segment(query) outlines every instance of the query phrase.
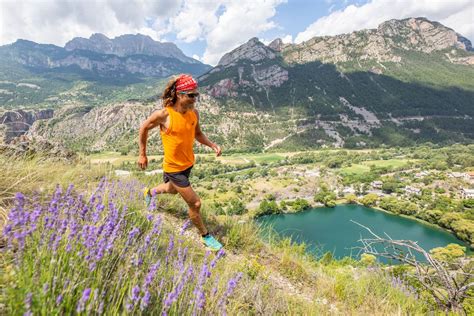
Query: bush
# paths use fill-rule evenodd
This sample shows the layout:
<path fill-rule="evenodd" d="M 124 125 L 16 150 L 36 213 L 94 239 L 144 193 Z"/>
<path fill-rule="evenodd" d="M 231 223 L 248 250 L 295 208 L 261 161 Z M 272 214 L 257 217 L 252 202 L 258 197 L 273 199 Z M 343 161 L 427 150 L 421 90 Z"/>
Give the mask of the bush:
<path fill-rule="evenodd" d="M 378 197 L 377 195 L 373 193 L 370 193 L 366 195 L 359 201 L 365 206 L 371 206 L 375 205 L 378 199 Z"/>
<path fill-rule="evenodd" d="M 310 208 L 311 206 L 307 200 L 301 198 L 297 198 L 293 203 L 293 209 L 298 212 L 298 211 L 302 211 Z"/>
<path fill-rule="evenodd" d="M 267 215 L 276 214 L 280 213 L 280 209 L 278 207 L 277 203 L 273 200 L 267 201 L 269 200 L 263 200 L 260 204 L 257 212 L 257 216 Z"/>

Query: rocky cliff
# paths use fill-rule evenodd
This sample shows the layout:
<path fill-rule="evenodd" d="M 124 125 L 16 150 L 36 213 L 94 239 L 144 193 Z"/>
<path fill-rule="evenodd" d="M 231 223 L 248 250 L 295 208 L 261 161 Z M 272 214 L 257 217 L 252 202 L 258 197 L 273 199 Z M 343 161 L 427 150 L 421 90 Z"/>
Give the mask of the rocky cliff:
<path fill-rule="evenodd" d="M 453 30 L 438 23 L 422 18 L 411 18 L 402 20 L 390 20 L 379 25 L 377 29 L 370 29 L 334 36 L 315 37 L 300 44 L 284 44 L 280 39 L 276 39 L 267 46 L 262 43 L 255 37 L 222 57 L 217 66 L 199 78 L 210 94 L 216 97 L 227 97 L 248 96 L 255 92 L 265 92 L 264 100 L 271 106 L 270 90 L 281 87 L 286 81 L 293 82 L 299 74 L 293 73 L 300 65 L 308 65 L 312 63 L 332 64 L 337 66 L 341 77 L 347 79 L 342 71 L 347 70 L 352 71 L 356 70 L 369 71 L 379 75 L 385 73 L 388 68 L 398 64 L 400 69 L 408 66 L 400 64 L 413 62 L 412 54 L 419 54 L 415 57 L 425 59 L 422 54 L 430 58 L 437 58 L 452 64 L 474 65 L 474 55 L 470 41 Z M 285 86 L 287 93 L 291 93 L 292 86 Z M 251 103 L 255 103 L 256 95 L 249 98 Z M 309 80 L 312 74 L 307 73 Z"/>
<path fill-rule="evenodd" d="M 44 109 L 42 110 L 28 111 L 20 110 L 10 111 L 6 111 L 0 114 L 0 143 L 4 142 L 8 143 L 18 136 L 26 134 L 35 121 L 42 120 L 46 120 L 52 118 L 54 113 L 53 109 Z"/>
<path fill-rule="evenodd" d="M 154 41 L 151 37 L 140 34 L 133 35 L 129 34 L 124 35 L 111 39 L 100 33 L 92 34 L 89 39 L 77 37 L 66 43 L 64 48 L 69 51 L 78 50 L 84 50 L 91 51 L 103 54 L 109 54 L 116 55 L 121 57 L 133 55 L 141 55 L 158 56 L 177 59 L 186 63 L 199 63 L 198 61 L 185 55 L 174 43 Z"/>
<path fill-rule="evenodd" d="M 285 61 L 292 63 L 306 63 L 318 60 L 327 63 L 337 63 L 355 60 L 373 60 L 379 62 L 400 62 L 403 57 L 398 51 L 417 51 L 428 53 L 450 49 L 459 49 L 465 51 L 472 51 L 472 46 L 470 41 L 453 30 L 439 23 L 430 21 L 425 18 L 410 18 L 402 20 L 390 20 L 379 25 L 377 29 L 370 29 L 334 36 L 315 37 L 300 44 L 286 45 L 282 51 Z M 468 58 L 474 60 L 474 56 Z"/>

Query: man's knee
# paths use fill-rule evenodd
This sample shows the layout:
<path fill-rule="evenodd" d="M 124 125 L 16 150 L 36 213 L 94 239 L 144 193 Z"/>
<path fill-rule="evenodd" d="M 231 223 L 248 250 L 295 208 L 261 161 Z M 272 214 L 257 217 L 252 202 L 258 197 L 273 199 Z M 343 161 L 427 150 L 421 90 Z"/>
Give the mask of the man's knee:
<path fill-rule="evenodd" d="M 168 182 L 166 188 L 166 193 L 172 194 L 176 194 L 178 193 L 176 189 L 174 187 L 170 182 Z"/>
<path fill-rule="evenodd" d="M 192 201 L 189 203 L 188 204 L 191 209 L 199 211 L 201 207 L 201 200 L 199 199 Z"/>

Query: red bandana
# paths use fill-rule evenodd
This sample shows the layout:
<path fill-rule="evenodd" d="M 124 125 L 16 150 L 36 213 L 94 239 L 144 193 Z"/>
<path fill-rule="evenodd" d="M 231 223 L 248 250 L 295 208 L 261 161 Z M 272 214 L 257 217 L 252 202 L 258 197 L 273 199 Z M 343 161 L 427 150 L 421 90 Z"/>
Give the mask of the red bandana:
<path fill-rule="evenodd" d="M 193 77 L 189 75 L 183 74 L 182 76 L 181 74 L 176 82 L 176 91 L 186 91 L 196 89 L 198 86 L 196 81 Z"/>

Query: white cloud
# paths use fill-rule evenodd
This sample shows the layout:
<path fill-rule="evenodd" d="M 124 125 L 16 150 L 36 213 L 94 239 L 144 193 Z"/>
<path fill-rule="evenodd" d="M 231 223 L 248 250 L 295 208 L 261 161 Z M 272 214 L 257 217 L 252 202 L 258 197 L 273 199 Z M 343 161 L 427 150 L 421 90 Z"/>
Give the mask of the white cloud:
<path fill-rule="evenodd" d="M 281 38 L 283 43 L 288 44 L 294 43 L 293 42 L 293 36 L 291 35 L 287 35 Z"/>
<path fill-rule="evenodd" d="M 83 1 L 71 0 L 0 0 L 0 45 L 11 43 L 21 38 L 41 43 L 49 43 L 61 46 L 74 37 L 88 37 L 93 33 L 102 33 L 111 38 L 124 34 L 142 33 L 158 40 L 175 36 L 178 41 L 189 43 L 198 40 L 203 40 L 207 42 L 206 50 L 200 60 L 210 64 L 216 64 L 222 55 L 253 37 L 277 26 L 271 20 L 276 13 L 276 7 L 287 0 L 243 0 L 239 1 L 227 0 L 103 0 L 99 1 L 87 0 Z"/>
<path fill-rule="evenodd" d="M 310 25 L 305 31 L 301 32 L 296 36 L 295 40 L 296 44 L 307 40 L 315 36 L 330 35 L 334 35 L 351 32 L 357 30 L 371 28 L 375 28 L 383 22 L 392 19 L 399 19 L 411 17 L 425 17 L 431 20 L 437 21 L 472 40 L 474 39 L 474 5 L 472 0 L 419 0 L 415 1 L 407 0 L 373 0 L 368 3 L 361 6 L 350 5 L 343 9 L 335 11 L 330 14 L 319 19 Z"/>
<path fill-rule="evenodd" d="M 219 18 L 217 23 L 214 27 L 208 34 L 206 38 L 207 42 L 207 46 L 203 56 L 204 62 L 212 65 L 216 64 L 223 54 L 237 47 L 262 32 L 266 31 L 275 27 L 275 23 L 270 20 L 276 13 L 276 7 L 285 0 L 242 0 L 240 1 L 229 1 L 225 3 L 225 11 Z"/>
<path fill-rule="evenodd" d="M 170 28 L 175 32 L 178 39 L 188 43 L 199 39 L 203 39 L 212 29 L 218 22 L 218 18 L 216 15 L 217 10 L 223 5 L 224 1 L 220 0 L 209 0 L 205 1 L 199 0 L 187 0 L 183 6 L 181 11 L 175 16 L 170 19 Z"/>
<path fill-rule="evenodd" d="M 61 0 L 0 0 L 0 45 L 13 42 L 19 38 L 27 39 L 42 43 L 50 43 L 62 46 L 69 40 L 77 36 L 88 37 L 93 33 L 102 33 L 109 37 L 113 37 L 128 33 L 141 33 L 149 35 L 158 40 L 167 31 L 164 27 L 166 19 L 170 16 L 175 15 L 182 1 L 168 0 L 113 0 L 91 1 Z M 146 20 L 154 21 L 151 26 Z"/>

